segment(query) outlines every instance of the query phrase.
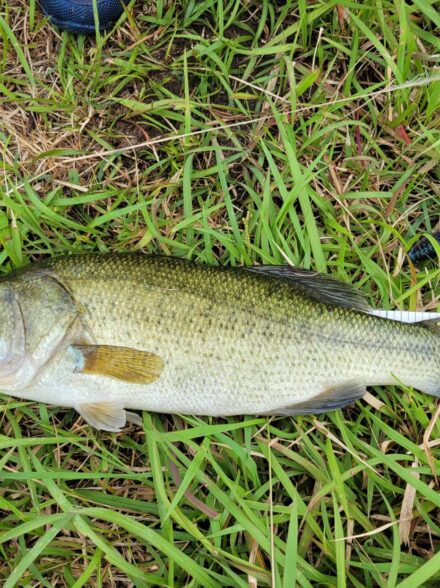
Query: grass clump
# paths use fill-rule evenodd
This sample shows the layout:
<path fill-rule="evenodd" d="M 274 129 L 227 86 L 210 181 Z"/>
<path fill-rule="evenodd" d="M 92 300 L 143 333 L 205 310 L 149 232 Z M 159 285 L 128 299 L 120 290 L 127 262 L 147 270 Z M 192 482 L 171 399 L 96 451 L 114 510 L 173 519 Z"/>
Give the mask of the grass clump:
<path fill-rule="evenodd" d="M 360 287 L 376 307 L 439 310 L 439 266 L 414 267 L 405 263 L 407 251 L 420 235 L 432 232 L 439 220 L 440 77 L 437 65 L 439 16 L 435 4 L 422 0 L 409 3 L 294 2 L 222 0 L 129 3 L 116 29 L 94 39 L 52 30 L 32 0 L 0 0 L 0 175 L 0 260 L 2 272 L 46 256 L 69 252 L 138 250 L 230 265 L 285 262 L 333 274 Z M 417 392 L 378 388 L 356 406 L 319 417 L 215 419 L 144 414 L 144 429 L 133 427 L 118 435 L 95 432 L 69 411 L 3 397 L 0 443 L 0 577 L 4 586 L 247 586 L 428 587 L 440 584 L 438 464 L 439 423 L 435 400 Z"/>

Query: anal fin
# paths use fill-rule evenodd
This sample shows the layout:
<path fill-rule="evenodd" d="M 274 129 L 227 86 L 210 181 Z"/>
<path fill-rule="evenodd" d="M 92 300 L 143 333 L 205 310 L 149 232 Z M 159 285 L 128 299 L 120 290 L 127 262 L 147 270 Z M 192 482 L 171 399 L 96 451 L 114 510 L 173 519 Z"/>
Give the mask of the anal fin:
<path fill-rule="evenodd" d="M 365 395 L 367 391 L 364 383 L 357 380 L 352 380 L 340 385 L 330 386 L 317 395 L 308 400 L 269 411 L 265 414 L 284 416 L 315 414 L 323 413 L 341 408 L 345 406 L 353 403 Z"/>

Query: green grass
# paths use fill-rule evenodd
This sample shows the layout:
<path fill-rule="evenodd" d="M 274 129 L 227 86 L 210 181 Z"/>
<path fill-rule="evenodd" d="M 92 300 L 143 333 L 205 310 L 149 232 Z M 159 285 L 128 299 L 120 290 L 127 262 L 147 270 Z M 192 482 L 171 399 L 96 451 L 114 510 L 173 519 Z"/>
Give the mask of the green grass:
<path fill-rule="evenodd" d="M 429 0 L 406 2 L 277 2 L 273 0 L 131 1 L 117 29 L 95 39 L 53 31 L 32 0 L 0 0 L 0 263 L 2 272 L 46 256 L 69 252 L 140 250 L 229 265 L 289 262 L 331 274 L 356 284 L 376 307 L 439 310 L 440 272 L 437 264 L 416 268 L 404 264 L 406 252 L 419 236 L 431 232 L 439 220 L 440 139 L 439 4 Z M 99 433 L 84 424 L 74 412 L 3 397 L 0 414 L 0 582 L 4 587 L 234 586 L 427 587 L 440 586 L 439 422 L 435 398 L 396 387 L 371 389 L 371 397 L 347 409 L 318 417 L 213 419 L 144 414 L 144 429 L 130 426 L 120 435 Z"/>

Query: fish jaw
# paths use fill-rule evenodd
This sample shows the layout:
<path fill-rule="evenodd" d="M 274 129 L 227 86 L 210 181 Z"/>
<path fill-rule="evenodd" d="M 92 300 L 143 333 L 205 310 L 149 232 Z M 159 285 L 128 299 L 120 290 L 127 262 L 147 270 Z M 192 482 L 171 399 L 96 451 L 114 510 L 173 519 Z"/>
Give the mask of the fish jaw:
<path fill-rule="evenodd" d="M 42 345 L 32 353 L 26 353 L 21 362 L 17 370 L 11 374 L 0 378 L 0 388 L 10 393 L 15 392 L 19 395 L 32 387 L 41 374 L 48 370 L 51 364 L 57 360 L 57 351 L 66 347 L 72 340 L 76 340 L 80 329 L 76 320 L 68 319 L 64 322 L 58 322 L 56 329 L 51 330 L 50 345 Z"/>

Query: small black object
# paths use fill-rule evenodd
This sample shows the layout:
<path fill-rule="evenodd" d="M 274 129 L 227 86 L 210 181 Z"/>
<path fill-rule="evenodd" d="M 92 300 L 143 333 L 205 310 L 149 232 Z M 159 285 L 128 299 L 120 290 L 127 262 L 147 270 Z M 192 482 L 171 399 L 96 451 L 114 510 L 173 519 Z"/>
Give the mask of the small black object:
<path fill-rule="evenodd" d="M 413 264 L 417 264 L 428 259 L 436 259 L 436 253 L 433 244 L 425 236 L 416 243 L 412 246 L 408 253 L 409 257 L 413 263 Z M 432 235 L 437 241 L 440 245 L 440 232 L 437 232 Z"/>
<path fill-rule="evenodd" d="M 39 0 L 41 6 L 44 13 L 50 17 L 51 23 L 64 30 L 77 33 L 95 33 L 94 8 L 93 0 Z M 103 30 L 110 27 L 119 17 L 123 10 L 123 5 L 122 0 L 96 0 L 96 4 L 99 23 L 99 30 Z"/>

